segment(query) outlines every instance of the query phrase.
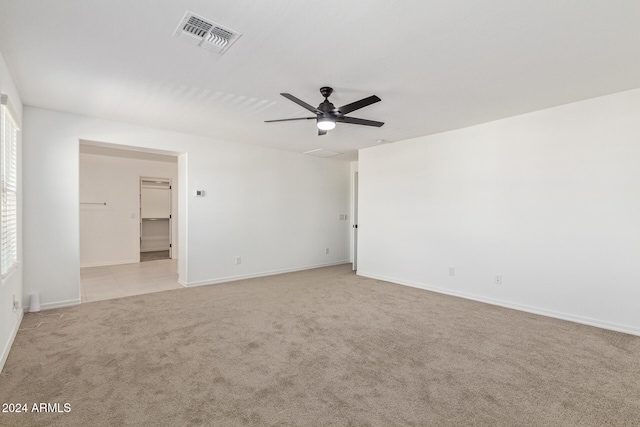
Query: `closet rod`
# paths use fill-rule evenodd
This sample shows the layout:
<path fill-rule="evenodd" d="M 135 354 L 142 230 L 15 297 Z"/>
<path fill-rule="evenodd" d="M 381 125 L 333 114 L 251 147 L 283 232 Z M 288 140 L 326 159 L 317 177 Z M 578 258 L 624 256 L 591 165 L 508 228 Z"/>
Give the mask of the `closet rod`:
<path fill-rule="evenodd" d="M 103 205 L 107 205 L 107 203 L 105 202 L 80 202 L 80 204 L 92 204 Z"/>

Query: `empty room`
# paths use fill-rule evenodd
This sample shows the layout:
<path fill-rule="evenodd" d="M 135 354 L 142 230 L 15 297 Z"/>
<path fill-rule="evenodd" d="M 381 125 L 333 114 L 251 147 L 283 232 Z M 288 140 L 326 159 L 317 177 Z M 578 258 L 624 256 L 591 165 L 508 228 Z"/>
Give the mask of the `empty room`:
<path fill-rule="evenodd" d="M 632 0 L 503 1 L 307 1 L 0 0 L 0 123 L 2 199 L 0 321 L 0 426 L 158 425 L 263 426 L 453 426 L 497 425 L 640 426 L 640 2 Z"/>

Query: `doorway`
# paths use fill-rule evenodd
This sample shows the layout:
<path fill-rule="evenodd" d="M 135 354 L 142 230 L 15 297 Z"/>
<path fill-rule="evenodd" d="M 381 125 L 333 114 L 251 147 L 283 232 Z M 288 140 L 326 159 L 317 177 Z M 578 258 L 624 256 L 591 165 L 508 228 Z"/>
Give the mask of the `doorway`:
<path fill-rule="evenodd" d="M 178 224 L 176 220 L 179 212 L 177 185 L 179 181 L 177 153 L 82 140 L 79 145 L 79 161 L 80 293 L 82 302 L 101 300 L 181 288 L 178 282 Z M 165 188 L 164 193 L 173 205 L 168 208 L 170 218 L 164 213 L 150 214 L 147 218 L 164 218 L 165 228 L 161 234 L 165 236 L 167 244 L 159 248 L 162 253 L 142 252 L 142 258 L 161 255 L 162 260 L 141 263 L 141 214 L 142 180 L 154 181 L 148 185 L 156 184 Z M 169 195 L 166 188 L 172 188 Z"/>
<path fill-rule="evenodd" d="M 140 177 L 140 262 L 168 259 L 172 259 L 172 221 L 171 178 L 148 178 Z"/>

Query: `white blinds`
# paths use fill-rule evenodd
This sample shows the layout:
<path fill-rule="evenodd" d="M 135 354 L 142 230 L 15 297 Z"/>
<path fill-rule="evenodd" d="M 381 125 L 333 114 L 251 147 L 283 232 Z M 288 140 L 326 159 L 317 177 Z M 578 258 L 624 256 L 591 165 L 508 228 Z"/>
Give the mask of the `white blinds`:
<path fill-rule="evenodd" d="M 18 127 L 9 110 L 7 96 L 3 94 L 0 98 L 0 162 L 2 168 L 1 176 L 1 274 L 4 276 L 16 266 L 17 262 L 17 143 Z"/>

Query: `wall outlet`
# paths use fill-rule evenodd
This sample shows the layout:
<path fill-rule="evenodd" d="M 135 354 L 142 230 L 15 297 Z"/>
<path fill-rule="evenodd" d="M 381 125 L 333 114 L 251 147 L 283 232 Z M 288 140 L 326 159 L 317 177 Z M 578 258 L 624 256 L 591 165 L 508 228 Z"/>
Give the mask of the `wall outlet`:
<path fill-rule="evenodd" d="M 15 293 L 13 296 L 13 309 L 14 311 L 18 311 L 20 308 L 20 303 L 16 297 Z"/>
<path fill-rule="evenodd" d="M 501 284 L 503 283 L 502 279 L 502 275 L 496 275 L 495 278 L 494 283 L 497 284 Z"/>
<path fill-rule="evenodd" d="M 329 248 L 325 248 L 325 254 L 329 254 Z"/>
<path fill-rule="evenodd" d="M 241 257 L 237 256 L 239 257 L 236 257 L 236 265 L 240 265 L 242 261 Z"/>
<path fill-rule="evenodd" d="M 455 267 L 449 267 L 449 276 L 455 276 Z"/>

